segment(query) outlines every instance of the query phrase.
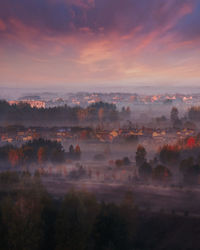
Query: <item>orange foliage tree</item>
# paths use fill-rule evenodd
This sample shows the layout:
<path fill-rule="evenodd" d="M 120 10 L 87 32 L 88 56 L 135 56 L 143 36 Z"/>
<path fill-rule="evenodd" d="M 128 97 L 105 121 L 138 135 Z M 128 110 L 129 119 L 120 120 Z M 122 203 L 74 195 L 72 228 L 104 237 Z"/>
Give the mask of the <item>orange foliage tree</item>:
<path fill-rule="evenodd" d="M 194 148 L 196 143 L 194 137 L 190 137 L 187 141 L 187 147 L 192 148 Z"/>
<path fill-rule="evenodd" d="M 38 163 L 41 164 L 46 160 L 46 151 L 44 147 L 40 147 L 38 150 L 37 155 L 38 159 Z"/>
<path fill-rule="evenodd" d="M 9 162 L 11 163 L 12 167 L 18 166 L 17 165 L 19 162 L 19 153 L 17 149 L 11 149 L 8 154 Z"/>

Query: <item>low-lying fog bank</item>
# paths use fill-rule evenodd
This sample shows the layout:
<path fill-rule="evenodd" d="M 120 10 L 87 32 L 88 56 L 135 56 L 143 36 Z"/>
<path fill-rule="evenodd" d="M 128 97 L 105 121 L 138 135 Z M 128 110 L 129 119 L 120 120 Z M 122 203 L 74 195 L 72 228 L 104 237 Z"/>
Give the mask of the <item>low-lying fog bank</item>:
<path fill-rule="evenodd" d="M 174 187 L 153 185 L 131 184 L 103 183 L 87 181 L 68 181 L 62 178 L 53 178 L 43 177 L 42 181 L 44 185 L 51 194 L 56 198 L 61 198 L 68 192 L 72 189 L 78 190 L 82 190 L 94 193 L 99 201 L 112 202 L 119 204 L 122 200 L 125 194 L 131 191 L 133 194 L 133 200 L 140 210 L 146 210 L 150 212 L 161 212 L 169 214 L 174 213 L 181 215 L 188 213 L 192 216 L 200 216 L 200 188 L 178 187 Z"/>

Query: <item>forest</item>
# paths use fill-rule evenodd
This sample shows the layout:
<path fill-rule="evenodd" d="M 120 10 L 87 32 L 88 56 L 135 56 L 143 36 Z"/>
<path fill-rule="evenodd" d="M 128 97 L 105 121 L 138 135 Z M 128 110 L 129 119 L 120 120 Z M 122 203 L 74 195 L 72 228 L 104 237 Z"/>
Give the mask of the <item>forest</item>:
<path fill-rule="evenodd" d="M 156 214 L 152 214 L 150 210 L 142 211 L 134 204 L 134 197 L 132 193 L 128 191 L 124 196 L 120 204 L 107 203 L 98 201 L 94 195 L 86 191 L 78 191 L 72 190 L 67 193 L 63 199 L 57 199 L 49 195 L 41 183 L 39 175 L 31 176 L 25 172 L 20 174 L 15 172 L 11 173 L 0 173 L 0 235 L 1 239 L 0 244 L 0 249 L 5 250 L 9 249 L 16 250 L 85 250 L 107 250 L 121 250 L 172 249 L 197 249 L 199 241 L 198 236 L 200 232 L 199 219 L 190 217 L 187 211 L 181 216 L 176 215 L 176 211 L 172 211 L 171 214 L 165 214 L 163 210 Z M 190 229 L 194 226 L 196 226 L 195 233 Z M 183 245 L 184 236 L 187 239 Z"/>
<path fill-rule="evenodd" d="M 78 106 L 76 107 L 71 107 L 66 105 L 61 107 L 45 108 L 32 108 L 29 104 L 23 103 L 16 105 L 11 105 L 5 101 L 0 101 L 0 123 L 3 124 L 32 124 L 30 125 L 37 124 L 43 125 L 56 124 L 76 124 L 86 122 L 94 122 L 99 121 L 106 122 L 113 122 L 117 121 L 121 118 L 129 118 L 130 110 L 125 108 L 120 111 L 117 110 L 115 105 L 101 102 L 93 104 L 84 109 L 84 108 Z"/>
<path fill-rule="evenodd" d="M 65 152 L 63 146 L 58 141 L 47 140 L 40 138 L 40 139 L 29 141 L 21 146 L 17 147 L 11 144 L 8 144 L 4 146 L 0 147 L 0 160 L 1 158 L 0 166 L 2 167 L 6 166 L 13 167 L 20 167 L 29 165 L 33 163 L 37 163 L 40 166 L 48 162 L 56 164 L 63 163 L 68 159 L 73 160 L 79 160 L 81 155 L 81 150 L 78 144 L 76 147 L 70 144 L 69 152 Z"/>

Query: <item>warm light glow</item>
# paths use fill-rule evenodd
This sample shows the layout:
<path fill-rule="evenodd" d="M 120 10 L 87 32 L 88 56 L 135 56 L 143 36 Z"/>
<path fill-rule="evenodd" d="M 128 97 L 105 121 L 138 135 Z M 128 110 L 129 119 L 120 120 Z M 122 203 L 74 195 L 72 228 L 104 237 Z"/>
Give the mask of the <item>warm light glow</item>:
<path fill-rule="evenodd" d="M 147 0 L 134 1 L 124 0 L 57 0 L 47 0 L 41 1 L 30 0 L 14 1 L 9 0 L 0 2 L 0 86 L 31 86 L 46 87 L 58 85 L 63 86 L 76 83 L 72 86 L 80 87 L 86 84 L 95 86 L 109 82 L 111 86 L 138 83 L 161 84 L 186 84 L 193 83 L 198 85 L 200 78 L 200 34 L 199 30 L 200 14 L 200 2 L 193 0 L 171 0 L 167 1 Z"/>

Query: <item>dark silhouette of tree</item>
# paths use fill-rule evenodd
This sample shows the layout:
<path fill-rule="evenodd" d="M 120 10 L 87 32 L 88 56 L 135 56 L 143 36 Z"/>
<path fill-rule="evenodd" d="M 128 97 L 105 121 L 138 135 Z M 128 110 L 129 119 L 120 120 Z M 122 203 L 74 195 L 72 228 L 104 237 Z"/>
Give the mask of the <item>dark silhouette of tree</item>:
<path fill-rule="evenodd" d="M 148 162 L 144 162 L 139 168 L 139 174 L 142 179 L 146 180 L 152 176 L 152 167 Z"/>
<path fill-rule="evenodd" d="M 72 191 L 67 194 L 64 200 L 60 211 L 58 215 L 56 227 L 56 235 L 57 243 L 56 250 L 74 249 L 81 250 L 85 249 L 89 243 L 90 238 L 96 216 L 98 212 L 98 205 L 94 197 L 88 194 L 82 194 Z"/>
<path fill-rule="evenodd" d="M 101 206 L 101 209 L 96 221 L 93 234 L 94 234 L 95 244 L 94 249 L 98 250 L 107 249 L 114 249 L 118 250 L 124 249 L 124 250 L 128 249 L 132 249 L 131 246 L 130 242 L 131 242 L 129 231 L 130 229 L 128 225 L 124 216 L 127 211 L 123 206 L 124 209 L 120 209 L 120 208 L 113 204 L 109 204 L 107 205 L 103 203 Z M 129 222 L 131 221 L 130 219 Z"/>
<path fill-rule="evenodd" d="M 136 164 L 139 168 L 145 161 L 146 163 L 146 157 L 147 153 L 145 148 L 141 145 L 140 144 L 137 148 L 135 159 L 136 159 Z"/>
<path fill-rule="evenodd" d="M 74 154 L 74 149 L 73 145 L 70 145 L 69 149 L 69 153 L 72 154 Z"/>
<path fill-rule="evenodd" d="M 153 179 L 157 181 L 169 181 L 172 175 L 169 169 L 166 167 L 162 165 L 158 165 L 157 167 L 153 169 Z"/>
<path fill-rule="evenodd" d="M 175 107 L 173 107 L 171 111 L 170 117 L 171 119 L 171 121 L 174 125 L 174 121 L 175 123 L 178 119 L 179 121 L 179 116 L 178 115 L 179 113 L 177 108 Z"/>
<path fill-rule="evenodd" d="M 190 120 L 195 121 L 199 121 L 200 119 L 200 107 L 198 106 L 193 106 L 195 107 L 191 107 L 188 112 L 188 116 Z"/>
<path fill-rule="evenodd" d="M 73 145 L 70 145 L 68 154 L 67 155 L 69 159 L 74 160 L 80 160 L 81 156 L 81 149 L 79 145 L 76 145 L 75 149 Z"/>
<path fill-rule="evenodd" d="M 44 206 L 43 192 L 38 192 L 36 188 L 32 188 L 19 192 L 15 200 L 8 197 L 4 199 L 1 203 L 1 207 L 2 221 L 5 232 L 5 236 L 6 240 L 5 244 L 7 249 L 19 250 L 19 249 L 23 250 L 32 249 L 34 250 L 39 249 L 41 241 L 43 237 L 43 225 L 42 214 Z"/>
<path fill-rule="evenodd" d="M 178 163 L 180 158 L 180 152 L 177 146 L 164 145 L 161 149 L 160 151 L 159 158 L 160 156 L 160 161 L 164 164 L 168 164 L 173 165 Z"/>
<path fill-rule="evenodd" d="M 86 122 L 90 121 L 99 122 L 99 117 L 102 122 L 107 121 L 115 121 L 119 119 L 119 112 L 117 110 L 115 105 L 101 102 L 93 104 L 86 108 L 76 107 L 70 107 L 66 105 L 57 107 L 47 108 L 32 108 L 29 104 L 21 103 L 17 105 L 10 105 L 4 101 L 0 101 L 0 122 L 3 123 L 15 124 L 19 123 L 25 125 L 30 124 L 28 125 L 39 124 L 57 124 L 64 123 L 77 124 L 80 122 Z"/>
<path fill-rule="evenodd" d="M 181 120 L 179 118 L 179 112 L 177 108 L 175 107 L 173 107 L 171 111 L 171 116 L 170 114 L 172 125 L 173 123 L 173 128 L 176 129 L 181 129 L 183 125 Z"/>
<path fill-rule="evenodd" d="M 123 163 L 125 166 L 129 166 L 131 163 L 129 158 L 128 157 L 124 157 L 123 159 Z"/>
<path fill-rule="evenodd" d="M 198 183 L 198 179 L 200 174 L 200 167 L 199 165 L 194 163 L 194 161 L 193 157 L 190 157 L 181 161 L 179 169 L 183 176 L 183 179 L 186 184 L 193 184 L 193 185 Z"/>

